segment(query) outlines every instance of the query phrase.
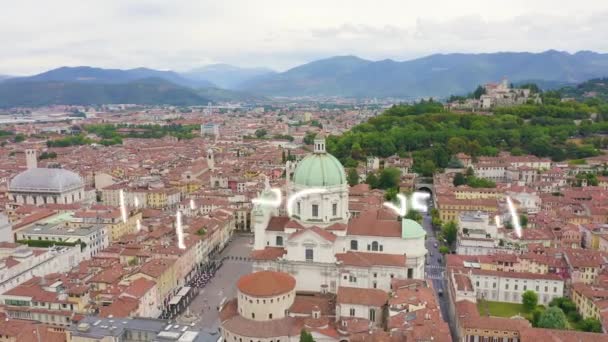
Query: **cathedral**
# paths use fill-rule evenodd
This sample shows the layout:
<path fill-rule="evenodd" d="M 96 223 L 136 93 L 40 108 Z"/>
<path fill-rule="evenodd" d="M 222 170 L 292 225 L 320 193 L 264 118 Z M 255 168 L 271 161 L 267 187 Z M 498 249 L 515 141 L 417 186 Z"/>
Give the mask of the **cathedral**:
<path fill-rule="evenodd" d="M 325 139 L 321 135 L 314 140 L 314 152 L 304 158 L 293 167 L 288 165 L 286 174 L 287 180 L 287 199 L 281 209 L 268 204 L 275 195 L 268 186 L 259 197 L 270 200 L 255 204 L 252 213 L 253 226 L 255 235 L 252 256 L 254 260 L 254 271 L 278 271 L 290 274 L 296 281 L 296 291 L 336 293 L 339 287 L 348 287 L 389 290 L 392 278 L 407 279 L 424 279 L 425 250 L 425 230 L 415 221 L 400 217 L 390 209 L 372 206 L 356 217 L 351 217 L 349 210 L 349 188 L 344 168 L 337 158 L 326 152 Z"/>

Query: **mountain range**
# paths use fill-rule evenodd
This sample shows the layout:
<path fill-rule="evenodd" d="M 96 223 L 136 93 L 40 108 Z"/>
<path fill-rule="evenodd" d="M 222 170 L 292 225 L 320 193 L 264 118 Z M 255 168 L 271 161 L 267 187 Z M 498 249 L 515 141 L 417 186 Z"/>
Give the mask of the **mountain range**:
<path fill-rule="evenodd" d="M 51 81 L 72 82 L 102 84 L 118 84 L 131 82 L 143 79 L 155 78 L 162 79 L 173 83 L 177 85 L 194 88 L 213 87 L 216 85 L 206 80 L 202 79 L 195 80 L 184 77 L 173 71 L 163 71 L 145 68 L 139 68 L 123 70 L 117 69 L 107 69 L 85 66 L 77 67 L 62 67 L 38 74 L 34 76 L 10 78 L 3 82 L 38 82 Z"/>
<path fill-rule="evenodd" d="M 127 104 L 157 105 L 162 104 L 180 106 L 205 105 L 212 100 L 199 94 L 193 89 L 181 86 L 159 78 L 149 78 L 120 83 L 71 82 L 51 80 L 22 82 L 0 82 L 0 108 L 23 107 L 34 107 L 50 105 L 76 105 Z"/>
<path fill-rule="evenodd" d="M 506 77 L 513 83 L 535 82 L 545 89 L 551 89 L 608 76 L 608 55 L 589 51 L 581 51 L 573 54 L 552 50 L 540 53 L 506 52 L 475 54 L 437 54 L 406 61 L 383 60 L 372 61 L 353 56 L 340 56 L 319 60 L 298 66 L 283 72 L 262 68 L 241 68 L 224 64 L 215 64 L 181 73 L 143 68 L 122 70 L 97 68 L 88 66 L 74 67 L 61 67 L 37 75 L 4 79 L 0 75 L 0 107 L 58 104 L 128 103 L 184 105 L 228 101 L 256 101 L 268 96 L 289 96 L 394 97 L 404 99 L 414 99 L 424 97 L 445 98 L 449 96 L 466 94 L 479 85 L 490 82 L 496 82 Z"/>
<path fill-rule="evenodd" d="M 608 75 L 608 55 L 583 50 L 574 54 L 552 50 L 539 53 L 524 53 L 507 52 L 476 54 L 437 54 L 412 60 L 400 62 L 392 60 L 371 61 L 352 56 L 340 56 L 316 61 L 293 68 L 284 72 L 266 76 L 244 82 L 239 89 L 265 95 L 280 96 L 341 96 L 364 97 L 394 97 L 405 98 L 434 97 L 443 98 L 453 94 L 465 94 L 481 84 L 499 81 L 505 76 L 512 82 L 518 83 L 535 80 L 550 84 L 578 83 L 589 79 Z"/>
<path fill-rule="evenodd" d="M 254 101 L 261 98 L 242 91 L 235 91 L 217 88 L 215 84 L 201 77 L 197 78 L 190 78 L 172 71 L 164 71 L 142 68 L 124 70 L 116 69 L 105 69 L 86 66 L 78 67 L 62 67 L 31 76 L 0 79 L 0 108 L 27 106 L 40 106 L 56 104 L 84 105 L 91 104 L 126 103 L 153 105 L 161 104 L 186 106 L 193 105 L 205 105 L 210 102 L 233 101 Z"/>
<path fill-rule="evenodd" d="M 259 77 L 270 76 L 277 73 L 275 71 L 267 68 L 243 68 L 225 64 L 212 64 L 199 68 L 193 69 L 189 71 L 181 73 L 184 77 L 194 80 L 203 80 L 211 82 L 221 88 L 228 89 L 234 89 L 239 87 L 239 85 L 245 82 Z"/>

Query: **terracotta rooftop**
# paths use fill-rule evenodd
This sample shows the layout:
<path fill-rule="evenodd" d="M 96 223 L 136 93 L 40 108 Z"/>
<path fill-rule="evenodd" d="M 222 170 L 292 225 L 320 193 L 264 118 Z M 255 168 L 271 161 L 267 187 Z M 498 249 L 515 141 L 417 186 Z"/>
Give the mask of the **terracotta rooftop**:
<path fill-rule="evenodd" d="M 281 257 L 286 254 L 286 250 L 284 248 L 278 247 L 265 247 L 264 249 L 260 250 L 253 250 L 251 253 L 251 258 L 255 260 L 275 260 Z"/>
<path fill-rule="evenodd" d="M 237 287 L 239 291 L 245 294 L 256 297 L 268 297 L 283 294 L 293 290 L 296 284 L 295 278 L 286 273 L 273 271 L 261 271 L 242 276 L 237 283 Z"/>
<path fill-rule="evenodd" d="M 361 267 L 378 266 L 385 266 L 404 267 L 406 260 L 406 256 L 398 254 L 373 253 L 361 252 L 354 252 L 350 251 L 345 253 L 338 253 L 335 255 L 337 260 L 348 266 L 357 266 Z"/>
<path fill-rule="evenodd" d="M 364 305 L 368 306 L 381 307 L 387 303 L 388 299 L 388 295 L 385 291 L 378 289 L 357 288 L 351 287 L 339 287 L 337 297 L 337 303 L 352 304 Z"/>

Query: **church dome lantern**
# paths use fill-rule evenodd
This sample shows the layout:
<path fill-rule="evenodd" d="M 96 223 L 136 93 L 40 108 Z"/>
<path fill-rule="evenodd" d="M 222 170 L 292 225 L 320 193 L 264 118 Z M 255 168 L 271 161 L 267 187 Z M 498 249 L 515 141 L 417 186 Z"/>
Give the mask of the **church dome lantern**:
<path fill-rule="evenodd" d="M 293 176 L 293 183 L 297 185 L 308 187 L 326 187 L 344 185 L 348 184 L 344 168 L 338 159 L 326 152 L 326 145 L 324 135 L 315 137 L 314 144 L 314 153 L 307 156 L 298 163 Z"/>

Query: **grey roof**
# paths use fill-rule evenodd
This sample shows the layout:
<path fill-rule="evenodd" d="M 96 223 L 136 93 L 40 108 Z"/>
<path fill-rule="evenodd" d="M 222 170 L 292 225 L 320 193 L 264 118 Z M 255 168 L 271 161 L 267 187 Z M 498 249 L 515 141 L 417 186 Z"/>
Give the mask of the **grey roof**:
<path fill-rule="evenodd" d="M 103 318 L 91 316 L 87 316 L 77 324 L 68 327 L 69 332 L 73 336 L 83 337 L 100 340 L 104 337 L 118 337 L 121 341 L 125 338 L 127 331 L 134 332 L 140 331 L 149 333 L 156 336 L 146 341 L 163 342 L 175 341 L 180 342 L 215 342 L 219 339 L 219 335 L 197 330 L 187 325 L 171 324 L 167 320 L 147 318 Z"/>
<path fill-rule="evenodd" d="M 32 168 L 20 173 L 12 179 L 9 185 L 9 191 L 26 192 L 32 192 L 57 193 L 74 190 L 84 186 L 82 179 L 79 175 L 69 170 L 54 168 Z"/>

